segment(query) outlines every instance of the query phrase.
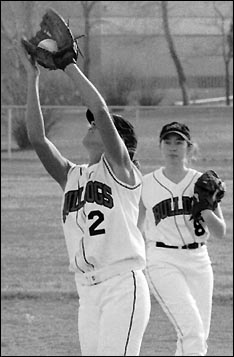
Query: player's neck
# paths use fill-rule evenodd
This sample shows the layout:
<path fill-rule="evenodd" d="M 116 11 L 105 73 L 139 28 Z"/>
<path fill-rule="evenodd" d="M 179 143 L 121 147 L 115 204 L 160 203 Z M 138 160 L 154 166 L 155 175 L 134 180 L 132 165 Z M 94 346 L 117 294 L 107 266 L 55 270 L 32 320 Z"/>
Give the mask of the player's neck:
<path fill-rule="evenodd" d="M 165 177 L 176 183 L 180 182 L 186 175 L 190 169 L 183 165 L 166 165 L 168 166 L 164 167 L 162 171 Z"/>
<path fill-rule="evenodd" d="M 89 162 L 88 166 L 90 166 L 95 164 L 99 162 L 101 158 L 102 153 L 99 153 L 92 151 L 90 152 L 89 153 Z"/>

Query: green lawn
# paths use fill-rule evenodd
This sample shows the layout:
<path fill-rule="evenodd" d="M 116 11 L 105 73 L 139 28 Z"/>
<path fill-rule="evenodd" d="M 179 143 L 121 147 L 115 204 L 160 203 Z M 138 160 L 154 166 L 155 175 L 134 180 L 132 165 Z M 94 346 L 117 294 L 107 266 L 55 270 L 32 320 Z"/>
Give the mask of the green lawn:
<path fill-rule="evenodd" d="M 13 152 L 12 160 L 6 160 L 6 153 L 2 153 L 2 291 L 22 291 L 58 289 L 60 291 L 74 289 L 73 282 L 67 270 L 67 254 L 60 221 L 61 192 L 59 186 L 49 176 L 33 151 L 18 152 Z M 175 120 L 184 122 L 190 127 L 193 139 L 197 142 L 200 148 L 200 154 L 194 167 L 200 170 L 211 168 L 215 169 L 225 181 L 227 186 L 227 192 L 222 203 L 223 212 L 227 223 L 227 234 L 224 240 L 210 239 L 209 248 L 215 274 L 215 295 L 232 295 L 232 242 L 233 230 L 232 226 L 233 208 L 232 203 L 233 184 L 232 125 L 232 108 L 194 108 L 196 109 L 173 108 L 159 108 L 157 113 L 151 110 L 143 111 L 137 119 L 134 113 L 127 113 L 135 124 L 139 139 L 138 157 L 141 163 L 142 172 L 146 173 L 162 165 L 158 143 L 158 138 L 162 125 Z M 70 114 L 68 119 L 61 120 L 51 139 L 65 156 L 76 162 L 85 162 L 86 154 L 80 142 L 86 130 L 87 124 L 81 115 Z"/>
<path fill-rule="evenodd" d="M 7 153 L 2 151 L 2 177 L 1 181 L 2 205 L 1 268 L 2 314 L 2 339 L 3 356 L 20 355 L 80 355 L 76 326 L 76 310 L 78 302 L 73 277 L 68 271 L 68 258 L 60 220 L 60 210 L 62 193 L 57 183 L 52 181 L 33 151 L 13 151 L 11 160 L 7 160 Z M 222 202 L 222 207 L 227 226 L 227 233 L 225 238 L 221 240 L 211 238 L 208 247 L 213 265 L 215 279 L 214 292 L 214 305 L 210 341 L 210 355 L 232 356 L 232 322 L 233 266 L 233 193 L 232 108 L 194 108 L 185 109 L 171 108 L 159 108 L 157 112 L 148 109 L 137 118 L 134 113 L 129 113 L 129 119 L 135 123 L 139 139 L 138 158 L 141 163 L 142 172 L 146 173 L 162 165 L 158 143 L 158 138 L 162 125 L 172 121 L 182 121 L 191 127 L 192 136 L 200 148 L 200 154 L 194 167 L 202 171 L 209 168 L 215 169 L 226 182 L 227 192 Z M 59 122 L 54 131 L 51 139 L 64 155 L 75 162 L 80 163 L 86 161 L 86 154 L 80 142 L 87 128 L 87 124 L 82 115 L 69 114 L 67 118 Z M 150 322 L 143 341 L 142 355 L 173 355 L 175 348 L 175 335 L 172 326 L 154 301 Z"/>

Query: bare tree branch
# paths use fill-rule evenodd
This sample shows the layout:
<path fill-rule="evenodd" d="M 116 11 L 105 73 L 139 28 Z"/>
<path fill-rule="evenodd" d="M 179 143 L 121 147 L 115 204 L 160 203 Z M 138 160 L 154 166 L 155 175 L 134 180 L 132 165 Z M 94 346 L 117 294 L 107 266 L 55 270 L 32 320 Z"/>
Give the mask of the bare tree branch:
<path fill-rule="evenodd" d="M 222 45 L 222 54 L 224 62 L 225 72 L 225 89 L 226 101 L 226 105 L 230 105 L 230 68 L 229 70 L 231 58 L 233 57 L 233 16 L 232 14 L 232 18 L 230 22 L 229 29 L 227 33 L 226 32 L 225 24 L 228 17 L 224 15 L 221 10 L 216 3 L 216 1 L 213 1 L 213 7 L 215 12 L 218 17 L 220 24 L 219 28 L 220 28 L 222 40 L 221 47 Z M 232 3 L 232 9 L 233 7 L 233 1 Z M 233 11 L 231 12 L 233 15 Z"/>
<path fill-rule="evenodd" d="M 189 98 L 187 90 L 186 79 L 186 77 L 180 60 L 176 50 L 172 35 L 170 30 L 168 16 L 168 1 L 161 1 L 162 13 L 163 24 L 165 36 L 166 38 L 171 56 L 176 68 L 177 73 L 180 87 L 182 92 L 183 104 L 184 105 L 188 105 L 189 103 Z"/>
<path fill-rule="evenodd" d="M 90 19 L 90 15 L 94 7 L 98 2 L 99 1 L 80 1 L 82 7 L 84 18 L 85 33 L 84 42 L 84 74 L 85 74 L 87 78 L 89 78 L 90 66 L 90 35 L 91 29 L 94 24 Z"/>

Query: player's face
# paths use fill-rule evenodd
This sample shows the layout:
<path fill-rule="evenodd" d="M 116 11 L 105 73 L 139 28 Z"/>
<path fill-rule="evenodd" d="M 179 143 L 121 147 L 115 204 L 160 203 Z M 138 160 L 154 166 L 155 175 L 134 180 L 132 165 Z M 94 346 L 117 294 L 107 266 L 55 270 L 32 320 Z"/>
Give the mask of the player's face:
<path fill-rule="evenodd" d="M 100 135 L 99 131 L 96 127 L 95 122 L 91 122 L 93 123 L 89 124 L 87 133 L 86 134 L 83 139 L 83 145 L 88 149 L 94 149 L 98 151 L 103 151 L 104 148 L 101 136 Z"/>
<path fill-rule="evenodd" d="M 161 149 L 163 157 L 166 162 L 181 162 L 185 160 L 187 156 L 188 152 L 188 145 L 186 141 L 180 135 L 176 134 L 171 134 L 164 137 L 166 138 L 162 140 L 161 145 Z"/>

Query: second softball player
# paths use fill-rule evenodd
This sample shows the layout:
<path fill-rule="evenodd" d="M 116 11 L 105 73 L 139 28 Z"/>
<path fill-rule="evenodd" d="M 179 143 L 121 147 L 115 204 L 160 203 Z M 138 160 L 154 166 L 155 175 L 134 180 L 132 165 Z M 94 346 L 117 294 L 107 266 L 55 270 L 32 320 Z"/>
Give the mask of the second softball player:
<path fill-rule="evenodd" d="M 194 184 L 201 173 L 189 167 L 189 160 L 193 154 L 194 145 L 191 140 L 190 131 L 186 125 L 177 122 L 173 122 L 162 127 L 160 138 L 160 146 L 165 165 L 143 177 L 142 203 L 140 212 L 139 225 L 144 233 L 147 246 L 147 264 L 146 273 L 151 290 L 177 331 L 177 343 L 176 356 L 204 356 L 207 352 L 207 341 L 209 334 L 211 318 L 213 286 L 213 272 L 206 244 L 210 234 L 219 238 L 224 236 L 226 228 L 220 204 L 215 211 L 207 210 L 202 211 L 203 223 L 195 223 L 191 219 L 191 200 L 194 190 Z"/>

